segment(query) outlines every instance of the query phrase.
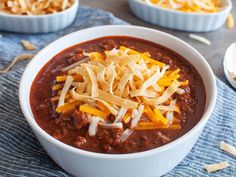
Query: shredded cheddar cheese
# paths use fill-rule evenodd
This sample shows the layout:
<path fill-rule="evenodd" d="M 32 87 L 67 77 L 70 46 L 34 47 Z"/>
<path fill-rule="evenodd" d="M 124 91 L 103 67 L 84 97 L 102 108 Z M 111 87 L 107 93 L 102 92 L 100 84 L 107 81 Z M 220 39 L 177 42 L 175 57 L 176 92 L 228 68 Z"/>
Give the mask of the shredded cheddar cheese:
<path fill-rule="evenodd" d="M 90 106 L 81 105 L 79 110 L 82 112 L 84 112 L 97 116 L 102 118 L 106 118 L 107 116 L 107 114 L 102 111 L 95 108 L 89 107 Z"/>
<path fill-rule="evenodd" d="M 136 127 L 135 129 L 139 130 L 143 130 L 158 129 L 181 129 L 181 125 L 177 124 L 167 125 L 158 124 L 151 122 L 139 122 Z"/>

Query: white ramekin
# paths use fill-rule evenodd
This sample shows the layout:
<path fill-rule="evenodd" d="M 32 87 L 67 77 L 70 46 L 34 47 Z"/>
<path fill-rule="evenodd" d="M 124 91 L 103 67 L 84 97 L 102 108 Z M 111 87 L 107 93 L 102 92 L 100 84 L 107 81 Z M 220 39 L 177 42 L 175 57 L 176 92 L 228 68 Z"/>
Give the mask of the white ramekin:
<path fill-rule="evenodd" d="M 181 40 L 175 37 L 157 30 L 134 26 L 101 26 L 78 31 L 61 38 L 52 43 L 40 51 L 32 60 L 27 67 L 21 79 L 19 94 L 19 98 L 22 110 L 28 122 L 39 141 L 50 156 L 55 162 L 65 170 L 75 176 L 86 177 L 151 177 L 157 177 L 166 173 L 175 167 L 189 152 L 197 140 L 212 112 L 216 101 L 216 84 L 214 74 L 204 58 L 193 48 L 188 44 Z M 206 104 L 204 113 L 198 124 L 187 133 L 173 142 L 158 148 L 143 152 L 130 154 L 124 154 L 116 155 L 96 153 L 81 150 L 65 144 L 53 138 L 43 130 L 42 130 L 36 122 L 32 113 L 29 99 L 32 83 L 37 74 L 44 65 L 53 57 L 64 49 L 79 43 L 105 36 L 128 36 L 135 37 L 158 43 L 171 49 L 177 52 L 184 57 L 197 69 L 204 81 L 206 92 Z"/>
<path fill-rule="evenodd" d="M 74 4 L 69 8 L 64 11 L 53 14 L 41 15 L 32 15 L 28 16 L 24 15 L 16 15 L 4 13 L 0 12 L 0 30 L 12 32 L 27 33 L 43 33 L 54 32 L 64 28 L 70 25 L 74 20 L 76 16 L 79 4 L 79 0 L 75 0 Z"/>
<path fill-rule="evenodd" d="M 225 22 L 229 13 L 232 8 L 232 4 L 231 0 L 223 0 L 222 5 L 223 3 L 224 7 L 223 10 L 213 13 L 204 14 L 188 13 L 171 10 L 161 8 L 147 4 L 144 3 L 139 0 L 129 0 L 129 4 L 130 8 L 135 15 L 141 19 L 148 22 L 164 27 L 172 29 L 195 32 L 204 32 L 213 31 L 221 27 Z"/>

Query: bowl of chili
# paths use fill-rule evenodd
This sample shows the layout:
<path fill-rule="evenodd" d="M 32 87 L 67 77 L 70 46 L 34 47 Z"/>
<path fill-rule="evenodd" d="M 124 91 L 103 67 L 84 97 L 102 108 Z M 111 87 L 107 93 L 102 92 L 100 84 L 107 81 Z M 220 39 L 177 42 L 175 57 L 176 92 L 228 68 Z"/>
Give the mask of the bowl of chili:
<path fill-rule="evenodd" d="M 70 34 L 55 41 L 40 51 L 28 65 L 22 77 L 19 92 L 19 97 L 22 110 L 28 122 L 39 141 L 50 156 L 58 165 L 74 176 L 99 176 L 104 177 L 115 176 L 153 177 L 165 174 L 181 162 L 195 144 L 212 112 L 216 101 L 216 84 L 214 75 L 210 67 L 202 56 L 196 50 L 186 43 L 175 37 L 157 30 L 134 26 L 103 26 L 83 30 Z"/>

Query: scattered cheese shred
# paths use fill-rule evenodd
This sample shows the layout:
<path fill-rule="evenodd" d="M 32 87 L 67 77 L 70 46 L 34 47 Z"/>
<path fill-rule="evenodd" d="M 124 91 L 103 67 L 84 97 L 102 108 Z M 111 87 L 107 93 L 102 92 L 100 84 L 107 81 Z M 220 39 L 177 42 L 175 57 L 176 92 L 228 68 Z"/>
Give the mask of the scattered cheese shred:
<path fill-rule="evenodd" d="M 230 13 L 228 16 L 227 20 L 227 24 L 228 28 L 233 28 L 235 23 L 234 20 L 234 18 L 232 14 Z"/>
<path fill-rule="evenodd" d="M 36 46 L 29 41 L 25 40 L 22 40 L 21 42 L 25 49 L 28 50 L 35 50 L 38 48 Z"/>
<path fill-rule="evenodd" d="M 189 37 L 200 42 L 210 46 L 211 44 L 211 42 L 207 39 L 201 36 L 193 34 L 189 34 Z"/>
<path fill-rule="evenodd" d="M 17 62 L 30 59 L 35 55 L 31 54 L 23 54 L 21 55 L 20 55 L 14 58 L 13 60 L 6 68 L 0 69 L 0 74 L 3 74 L 8 72 Z"/>
<path fill-rule="evenodd" d="M 233 146 L 222 141 L 220 143 L 220 149 L 221 149 L 227 152 L 232 155 L 236 156 L 236 148 Z"/>
<path fill-rule="evenodd" d="M 206 165 L 204 167 L 209 173 L 224 169 L 225 168 L 230 167 L 230 164 L 226 161 L 223 162 L 214 164 Z"/>

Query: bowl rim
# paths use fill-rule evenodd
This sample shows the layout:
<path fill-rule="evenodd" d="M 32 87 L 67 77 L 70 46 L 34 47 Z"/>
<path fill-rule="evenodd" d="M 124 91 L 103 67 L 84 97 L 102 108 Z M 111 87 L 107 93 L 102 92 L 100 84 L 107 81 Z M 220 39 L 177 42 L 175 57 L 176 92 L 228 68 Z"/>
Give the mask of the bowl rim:
<path fill-rule="evenodd" d="M 232 7 L 232 3 L 231 0 L 225 0 L 227 4 L 223 9 L 217 12 L 207 13 L 201 13 L 187 12 L 178 11 L 170 9 L 160 8 L 162 7 L 155 6 L 145 3 L 140 0 L 129 0 L 130 3 L 135 2 L 140 4 L 141 5 L 145 6 L 149 8 L 155 9 L 157 10 L 166 12 L 175 14 L 176 15 L 183 15 L 200 16 L 209 16 L 223 14 L 227 12 L 230 12 L 233 6 Z"/>
<path fill-rule="evenodd" d="M 29 19 L 42 18 L 51 17 L 67 13 L 69 11 L 73 10 L 74 8 L 78 8 L 79 4 L 79 0 L 74 0 L 74 2 L 71 7 L 68 8 L 62 11 L 55 13 L 46 14 L 40 15 L 23 15 L 13 14 L 5 13 L 0 11 L 0 18 L 3 17 L 15 18 L 22 19 Z"/>
<path fill-rule="evenodd" d="M 54 41 L 42 49 L 30 62 L 27 66 L 23 74 L 20 82 L 19 91 L 19 100 L 22 111 L 28 123 L 35 132 L 36 130 L 38 134 L 48 141 L 59 147 L 64 149 L 64 150 L 79 154 L 79 155 L 98 159 L 117 159 L 119 160 L 124 159 L 137 158 L 141 158 L 165 151 L 172 148 L 176 146 L 193 135 L 199 131 L 199 129 L 203 128 L 206 123 L 210 117 L 215 105 L 217 92 L 216 86 L 216 82 L 214 74 L 209 65 L 202 55 L 195 49 L 187 43 L 180 39 L 174 36 L 167 33 L 149 28 L 137 26 L 123 25 L 106 25 L 104 26 L 94 27 L 81 30 L 68 34 Z M 24 82 L 25 78 L 29 75 L 28 72 L 29 68 L 33 65 L 35 65 L 35 60 L 37 55 L 39 55 L 56 43 L 60 41 L 82 32 L 88 30 L 106 30 L 106 28 L 113 28 L 117 30 L 120 29 L 128 29 L 132 30 L 139 29 L 148 32 L 158 33 L 160 35 L 166 36 L 187 47 L 198 56 L 201 61 L 206 66 L 210 76 L 209 81 L 212 88 L 212 96 L 210 99 L 208 107 L 206 107 L 201 119 L 193 128 L 183 135 L 175 140 L 165 145 L 149 150 L 141 152 L 125 154 L 109 154 L 93 152 L 82 150 L 66 144 L 54 138 L 46 132 L 39 126 L 35 120 L 34 116 L 29 113 L 29 112 L 25 106 L 24 102 L 26 102 L 24 94 L 25 87 L 24 86 Z M 44 65 L 48 62 L 50 60 L 47 60 Z M 30 103 L 28 103 L 29 107 L 31 108 Z M 38 70 L 40 71 L 43 66 Z"/>

